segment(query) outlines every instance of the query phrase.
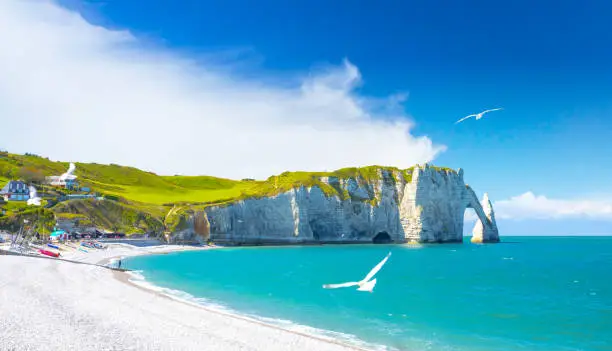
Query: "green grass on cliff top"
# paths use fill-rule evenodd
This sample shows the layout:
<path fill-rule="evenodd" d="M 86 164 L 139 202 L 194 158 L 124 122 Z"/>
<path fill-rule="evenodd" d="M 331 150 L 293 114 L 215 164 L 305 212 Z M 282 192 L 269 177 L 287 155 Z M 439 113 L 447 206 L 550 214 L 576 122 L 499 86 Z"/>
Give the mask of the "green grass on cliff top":
<path fill-rule="evenodd" d="M 93 163 L 76 163 L 76 171 L 77 179 L 82 186 L 87 186 L 100 193 L 119 196 L 134 201 L 143 203 L 160 204 L 179 202 L 211 202 L 238 197 L 242 194 L 243 188 L 252 186 L 256 183 L 230 180 L 206 176 L 159 176 L 153 173 L 140 170 L 136 168 L 116 165 L 105 165 Z M 67 170 L 69 162 L 55 162 L 43 157 L 28 155 L 9 154 L 4 157 L 0 156 L 0 188 L 10 179 L 21 179 L 25 170 L 31 173 L 35 172 L 40 176 L 60 175 Z"/>
<path fill-rule="evenodd" d="M 392 167 L 373 166 L 356 168 L 345 168 L 332 172 L 286 172 L 263 181 L 239 181 L 208 176 L 161 176 L 132 167 L 91 163 L 76 163 L 76 174 L 81 185 L 90 187 L 95 191 L 105 194 L 115 195 L 139 203 L 157 205 L 179 203 L 222 203 L 252 197 L 259 197 L 275 195 L 300 186 L 319 186 L 328 195 L 346 196 L 338 186 L 329 185 L 321 181 L 321 177 L 336 177 L 340 179 L 355 178 L 367 180 L 380 179 L 382 170 L 388 171 L 397 182 L 399 175 L 410 181 L 413 169 L 402 170 Z M 33 155 L 3 154 L 0 158 L 0 188 L 9 179 L 19 179 L 24 169 L 36 172 L 41 176 L 60 175 L 68 168 L 69 162 L 55 162 L 45 158 Z"/>
<path fill-rule="evenodd" d="M 344 168 L 331 172 L 285 172 L 277 176 L 271 176 L 266 181 L 260 182 L 256 186 L 245 189 L 243 193 L 243 197 L 261 197 L 275 195 L 302 186 L 307 187 L 318 186 L 322 191 L 328 195 L 335 195 L 345 199 L 348 195 L 339 184 L 338 180 L 353 178 L 368 181 L 379 179 L 382 177 L 381 171 L 386 171 L 394 181 L 399 181 L 399 176 L 410 181 L 412 174 L 412 168 L 406 170 L 402 170 L 393 167 L 373 166 L 363 167 Z M 328 178 L 327 182 L 322 181 L 323 178 Z"/>

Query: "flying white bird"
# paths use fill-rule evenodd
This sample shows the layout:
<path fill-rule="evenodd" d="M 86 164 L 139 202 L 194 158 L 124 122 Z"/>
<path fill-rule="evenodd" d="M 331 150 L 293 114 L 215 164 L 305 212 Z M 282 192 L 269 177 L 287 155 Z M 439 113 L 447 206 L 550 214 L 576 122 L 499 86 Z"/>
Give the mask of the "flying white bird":
<path fill-rule="evenodd" d="M 330 289 L 348 287 L 355 286 L 359 286 L 357 290 L 360 291 L 366 291 L 371 292 L 376 284 L 376 279 L 372 279 L 374 276 L 382 267 L 386 262 L 392 253 L 390 251 L 387 256 L 370 271 L 364 279 L 358 282 L 350 282 L 338 284 L 327 284 L 323 285 L 323 288 Z"/>
<path fill-rule="evenodd" d="M 476 114 L 472 114 L 462 118 L 456 122 L 454 123 L 457 124 L 465 120 L 473 117 L 477 120 L 481 119 L 483 116 L 485 114 L 489 112 L 500 110 L 502 110 L 502 108 L 498 108 L 494 109 L 486 110 L 480 113 Z"/>

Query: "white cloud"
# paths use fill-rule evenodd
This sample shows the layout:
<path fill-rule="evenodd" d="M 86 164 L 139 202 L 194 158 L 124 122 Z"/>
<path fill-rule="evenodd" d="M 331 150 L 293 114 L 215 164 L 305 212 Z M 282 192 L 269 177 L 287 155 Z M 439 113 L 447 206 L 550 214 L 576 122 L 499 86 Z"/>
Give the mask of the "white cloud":
<path fill-rule="evenodd" d="M 382 164 L 403 167 L 432 160 L 445 146 L 434 145 L 428 137 L 416 137 L 410 134 L 413 124 L 397 106 L 405 97 L 399 94 L 382 101 L 359 95 L 354 88 L 362 82 L 359 70 L 349 62 L 312 74 L 294 85 L 293 77 L 278 80 L 268 76 L 256 81 L 243 78 L 217 63 L 198 62 L 162 49 L 148 47 L 127 31 L 115 31 L 89 24 L 78 14 L 47 1 L 4 0 L 0 2 L 0 111 L 3 132 L 3 146 L 14 152 L 36 152 L 56 159 L 128 164 L 163 173 L 204 174 L 232 177 L 264 177 L 287 170 L 323 170 L 355 165 Z"/>
<path fill-rule="evenodd" d="M 508 200 L 499 201 L 495 202 L 494 207 L 497 217 L 507 219 L 555 219 L 576 218 L 612 220 L 612 201 L 596 200 L 573 200 L 551 199 L 541 195 L 538 196 L 531 192 L 527 192 L 521 195 L 513 197 Z"/>
<path fill-rule="evenodd" d="M 531 192 L 524 192 L 526 193 L 511 198 L 507 200 L 496 201 L 493 205 L 495 213 L 496 219 L 526 220 L 524 219 L 548 220 L 575 219 L 600 220 L 612 220 L 612 200 L 574 200 L 550 199 L 545 196 L 535 194 Z M 476 217 L 472 211 L 466 211 L 466 220 L 475 221 Z"/>

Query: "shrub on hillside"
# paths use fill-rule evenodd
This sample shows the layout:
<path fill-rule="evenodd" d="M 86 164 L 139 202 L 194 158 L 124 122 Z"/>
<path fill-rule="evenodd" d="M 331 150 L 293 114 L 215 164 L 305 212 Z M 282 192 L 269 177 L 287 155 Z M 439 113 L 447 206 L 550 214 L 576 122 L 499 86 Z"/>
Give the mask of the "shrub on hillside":
<path fill-rule="evenodd" d="M 18 177 L 25 181 L 27 183 L 32 183 L 41 184 L 45 181 L 45 176 L 38 170 L 34 168 L 28 167 L 21 167 L 18 172 Z"/>
<path fill-rule="evenodd" d="M 116 195 L 110 194 L 100 194 L 102 195 L 104 199 L 106 199 L 119 202 L 120 201 L 120 197 Z"/>

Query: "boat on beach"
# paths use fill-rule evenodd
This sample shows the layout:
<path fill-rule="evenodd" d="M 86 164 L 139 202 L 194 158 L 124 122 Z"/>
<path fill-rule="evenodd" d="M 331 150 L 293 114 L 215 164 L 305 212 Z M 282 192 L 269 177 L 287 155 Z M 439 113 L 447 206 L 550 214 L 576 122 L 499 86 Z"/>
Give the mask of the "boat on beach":
<path fill-rule="evenodd" d="M 82 241 L 81 246 L 92 249 L 95 248 L 94 244 L 90 242 L 83 242 Z"/>
<path fill-rule="evenodd" d="M 92 249 L 104 249 L 105 247 L 105 246 L 97 242 L 93 241 L 85 241 L 81 243 L 81 247 L 82 246 Z"/>
<path fill-rule="evenodd" d="M 60 254 L 55 252 L 43 249 L 39 249 L 38 251 L 39 253 L 47 256 L 54 257 L 56 258 L 60 256 Z"/>

